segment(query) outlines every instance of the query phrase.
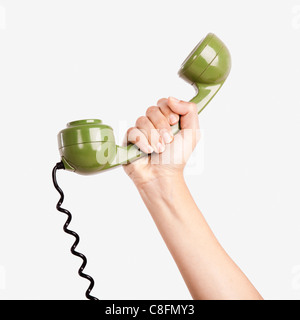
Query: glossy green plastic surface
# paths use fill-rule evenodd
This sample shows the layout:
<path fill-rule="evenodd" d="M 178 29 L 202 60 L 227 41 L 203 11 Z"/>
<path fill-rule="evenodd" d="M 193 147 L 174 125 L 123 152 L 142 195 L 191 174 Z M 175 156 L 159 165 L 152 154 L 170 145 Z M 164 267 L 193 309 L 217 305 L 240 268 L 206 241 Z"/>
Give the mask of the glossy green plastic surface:
<path fill-rule="evenodd" d="M 67 128 L 59 132 L 58 137 L 58 142 L 60 154 L 66 170 L 72 171 L 84 175 L 89 175 L 117 166 L 121 164 L 125 164 L 138 158 L 143 154 L 135 146 L 131 145 L 124 147 L 116 146 L 114 136 L 113 129 L 109 126 L 103 124 L 101 120 L 97 119 L 90 119 L 75 121 L 67 124 Z"/>
<path fill-rule="evenodd" d="M 68 124 L 66 129 L 62 130 L 58 135 L 58 143 L 61 157 L 66 169 L 80 174 L 87 175 L 98 173 L 136 160 L 146 155 L 131 144 L 126 147 L 116 146 L 114 137 L 113 130 L 110 126 L 103 124 L 101 120 L 95 119 L 74 121 Z M 192 85 L 193 85 L 196 91 L 196 96 L 190 101 L 197 104 L 199 114 L 203 110 L 219 90 L 230 73 L 231 65 L 231 58 L 228 50 L 221 40 L 213 34 L 208 34 L 196 47 L 187 58 L 179 71 L 179 76 Z M 177 134 L 180 131 L 179 124 L 172 127 L 173 134 Z"/>
<path fill-rule="evenodd" d="M 224 82 L 229 74 L 231 67 L 231 59 L 230 54 L 228 50 L 222 41 L 213 34 L 209 34 L 205 39 L 201 41 L 191 53 L 183 64 L 179 72 L 179 76 L 188 82 L 192 84 L 198 83 L 199 84 L 206 84 L 210 85 L 217 84 Z"/>

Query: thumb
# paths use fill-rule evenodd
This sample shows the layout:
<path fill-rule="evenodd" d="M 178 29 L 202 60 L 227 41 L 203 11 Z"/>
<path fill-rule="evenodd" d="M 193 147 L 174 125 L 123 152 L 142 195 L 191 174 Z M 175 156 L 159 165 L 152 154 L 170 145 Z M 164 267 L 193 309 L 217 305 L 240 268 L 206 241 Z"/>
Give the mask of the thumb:
<path fill-rule="evenodd" d="M 195 129 L 193 130 L 199 129 L 199 122 L 197 105 L 195 103 L 182 101 L 177 99 L 173 97 L 169 97 L 168 100 L 168 105 L 171 110 L 175 113 L 181 115 L 180 120 L 180 125 L 181 129 Z"/>

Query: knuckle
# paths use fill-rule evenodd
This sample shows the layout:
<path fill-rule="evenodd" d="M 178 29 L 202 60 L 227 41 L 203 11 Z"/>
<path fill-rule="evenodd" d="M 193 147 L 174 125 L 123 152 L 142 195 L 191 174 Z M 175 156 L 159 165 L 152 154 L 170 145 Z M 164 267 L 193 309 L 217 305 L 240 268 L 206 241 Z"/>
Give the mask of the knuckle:
<path fill-rule="evenodd" d="M 127 136 L 129 136 L 133 134 L 136 128 L 137 127 L 132 127 L 128 129 L 127 132 Z"/>
<path fill-rule="evenodd" d="M 167 99 L 166 98 L 162 98 L 157 101 L 157 105 L 163 104 L 167 102 Z"/>
<path fill-rule="evenodd" d="M 141 126 L 145 125 L 145 124 L 147 121 L 147 117 L 143 116 L 139 117 L 136 121 L 136 126 Z"/>
<path fill-rule="evenodd" d="M 154 106 L 152 106 L 147 109 L 146 114 L 147 116 L 152 114 L 158 111 L 158 107 Z"/>
<path fill-rule="evenodd" d="M 166 114 L 168 115 L 172 113 L 171 109 L 166 105 L 164 104 L 162 104 L 159 106 L 160 110 L 164 113 L 162 114 Z"/>

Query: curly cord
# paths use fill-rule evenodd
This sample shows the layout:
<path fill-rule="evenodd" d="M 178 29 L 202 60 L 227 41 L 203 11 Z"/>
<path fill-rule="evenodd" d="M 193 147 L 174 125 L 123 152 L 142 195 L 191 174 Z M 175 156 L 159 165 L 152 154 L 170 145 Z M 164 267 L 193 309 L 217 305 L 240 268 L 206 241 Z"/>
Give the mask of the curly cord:
<path fill-rule="evenodd" d="M 71 253 L 76 256 L 82 258 L 83 262 L 78 272 L 78 273 L 81 277 L 86 279 L 90 281 L 90 285 L 86 292 L 86 298 L 90 300 L 98 300 L 98 299 L 90 295 L 95 283 L 92 277 L 91 277 L 83 272 L 87 264 L 87 260 L 85 256 L 75 250 L 79 243 L 80 239 L 79 235 L 73 231 L 69 230 L 68 227 L 71 222 L 72 218 L 72 217 L 71 213 L 67 210 L 61 207 L 62 204 L 64 200 L 64 194 L 62 190 L 59 186 L 57 182 L 56 176 L 57 170 L 64 169 L 65 169 L 63 162 L 59 162 L 61 163 L 57 163 L 53 169 L 52 173 L 52 177 L 54 186 L 59 193 L 61 197 L 56 206 L 57 210 L 61 212 L 67 214 L 68 218 L 63 228 L 64 232 L 75 237 L 76 241 L 75 242 L 71 248 Z"/>

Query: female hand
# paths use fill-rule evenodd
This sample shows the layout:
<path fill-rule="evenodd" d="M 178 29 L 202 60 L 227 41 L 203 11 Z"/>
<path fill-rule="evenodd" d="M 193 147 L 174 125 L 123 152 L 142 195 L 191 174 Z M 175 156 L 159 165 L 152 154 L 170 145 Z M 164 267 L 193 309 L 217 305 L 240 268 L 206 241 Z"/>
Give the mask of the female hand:
<path fill-rule="evenodd" d="M 138 119 L 135 127 L 128 130 L 127 135 L 128 141 L 133 143 L 149 156 L 125 166 L 125 170 L 135 183 L 141 196 L 178 267 L 191 294 L 194 299 L 209 300 L 258 300 L 262 299 L 259 293 L 222 247 L 214 235 L 192 197 L 183 177 L 183 170 L 187 161 L 199 139 L 199 127 L 197 109 L 195 104 L 181 101 L 171 98 L 158 100 L 157 106 L 148 108 L 145 116 Z M 181 131 L 173 137 L 171 131 L 171 125 L 177 124 L 180 120 Z"/>
<path fill-rule="evenodd" d="M 196 104 L 188 102 L 180 101 L 171 97 L 167 99 L 161 99 L 157 102 L 157 106 L 153 106 L 147 109 L 146 115 L 138 118 L 134 127 L 130 128 L 127 132 L 125 139 L 127 143 L 133 143 L 145 153 L 150 155 L 123 167 L 125 171 L 131 178 L 137 186 L 162 178 L 173 176 L 182 175 L 186 163 L 200 138 L 197 108 Z M 171 126 L 179 122 L 181 131 L 173 137 Z"/>

